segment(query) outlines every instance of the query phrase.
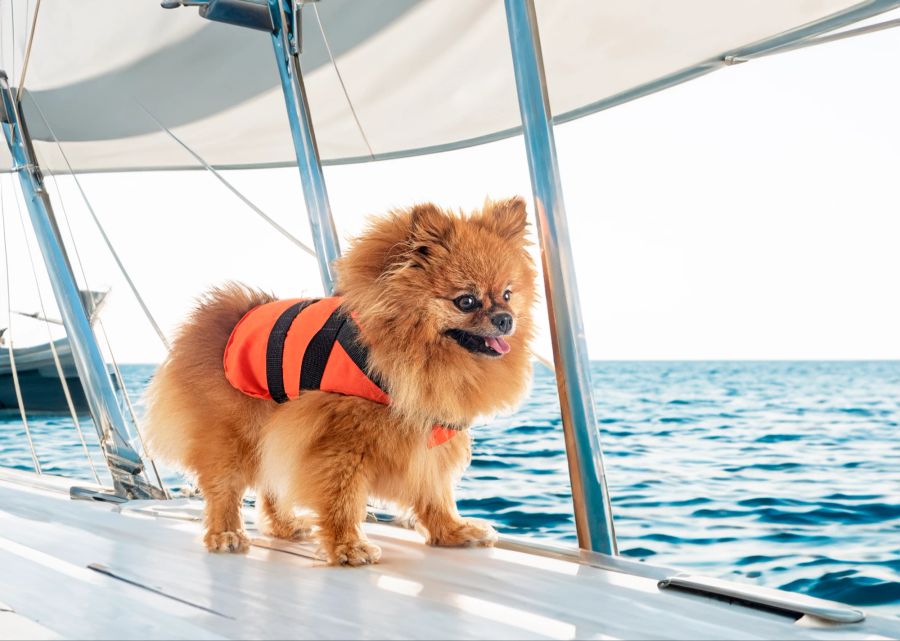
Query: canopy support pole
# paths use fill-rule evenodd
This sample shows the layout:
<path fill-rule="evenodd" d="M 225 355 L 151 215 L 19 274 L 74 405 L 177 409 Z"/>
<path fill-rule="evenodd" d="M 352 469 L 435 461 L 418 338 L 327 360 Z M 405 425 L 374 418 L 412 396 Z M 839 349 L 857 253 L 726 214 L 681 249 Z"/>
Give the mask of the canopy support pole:
<path fill-rule="evenodd" d="M 266 0 L 268 4 L 254 0 L 162 0 L 161 7 L 169 9 L 184 6 L 198 6 L 200 16 L 210 20 L 267 32 L 271 37 L 285 101 L 314 246 L 324 292 L 328 295 L 334 293 L 335 283 L 334 261 L 340 256 L 340 244 L 333 219 L 300 65 L 299 56 L 302 42 L 301 13 L 302 4 L 316 0 Z"/>
<path fill-rule="evenodd" d="M 567 452 L 578 540 L 581 548 L 608 554 L 617 554 L 612 515 L 595 415 L 587 354 L 576 279 L 565 212 L 536 16 L 533 0 L 505 0 L 506 15 L 515 73 L 517 90 L 535 205 L 560 405 Z"/>
<path fill-rule="evenodd" d="M 166 498 L 160 490 L 149 485 L 139 478 L 143 468 L 142 460 L 125 438 L 128 432 L 124 416 L 119 406 L 117 396 L 91 326 L 57 228 L 51 204 L 27 129 L 5 73 L 0 70 L 0 120 L 13 162 L 13 168 L 18 176 L 31 221 L 46 267 L 72 349 L 75 364 L 87 398 L 91 415 L 112 476 L 116 495 L 122 498 Z"/>
<path fill-rule="evenodd" d="M 300 37 L 300 3 L 290 0 L 269 0 L 273 28 L 271 36 L 285 100 L 303 191 L 324 292 L 331 295 L 334 291 L 335 283 L 334 262 L 340 255 L 340 245 L 333 219 L 299 61 Z"/>

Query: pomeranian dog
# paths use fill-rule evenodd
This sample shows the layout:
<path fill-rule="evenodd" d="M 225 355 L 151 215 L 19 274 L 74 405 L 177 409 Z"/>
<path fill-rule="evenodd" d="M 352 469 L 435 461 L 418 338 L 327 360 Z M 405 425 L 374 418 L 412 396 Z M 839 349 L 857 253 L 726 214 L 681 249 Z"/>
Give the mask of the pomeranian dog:
<path fill-rule="evenodd" d="M 330 563 L 355 566 L 378 562 L 381 549 L 368 541 L 362 529 L 368 498 L 385 500 L 412 511 L 428 544 L 440 546 L 492 546 L 498 535 L 488 523 L 458 515 L 453 488 L 471 459 L 469 427 L 477 417 L 512 409 L 526 391 L 530 379 L 536 270 L 528 251 L 526 208 L 523 198 L 486 202 L 482 210 L 466 216 L 444 211 L 432 204 L 422 204 L 375 219 L 335 266 L 338 276 L 336 297 L 315 300 L 276 301 L 272 296 L 232 283 L 207 293 L 176 335 L 169 356 L 153 378 L 148 395 L 147 435 L 151 453 L 192 473 L 206 501 L 204 543 L 210 551 L 244 552 L 249 545 L 239 510 L 248 487 L 257 492 L 261 532 L 276 537 L 299 540 L 314 531 Z M 295 507 L 314 513 L 313 521 L 296 516 Z"/>

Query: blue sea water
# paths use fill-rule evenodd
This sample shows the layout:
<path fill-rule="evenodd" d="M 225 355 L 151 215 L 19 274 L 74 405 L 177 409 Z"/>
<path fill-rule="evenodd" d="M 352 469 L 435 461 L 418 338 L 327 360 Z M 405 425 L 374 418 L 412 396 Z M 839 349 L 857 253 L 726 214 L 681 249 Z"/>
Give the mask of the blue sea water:
<path fill-rule="evenodd" d="M 887 615 L 900 616 L 900 362 L 594 362 L 591 370 L 620 551 L 626 556 L 705 574 L 791 590 L 863 606 Z M 575 544 L 575 534 L 565 453 L 554 380 L 550 371 L 538 366 L 531 395 L 516 414 L 477 427 L 473 461 L 458 491 L 461 512 L 489 519 L 503 532 Z M 88 478 L 89 472 L 70 420 L 65 417 L 32 417 L 30 423 L 45 472 Z M 32 469 L 20 421 L 9 416 L 0 420 L 0 466 Z M 124 366 L 125 384 L 137 400 L 153 372 L 153 366 Z M 93 430 L 85 420 L 86 437 L 95 444 Z"/>

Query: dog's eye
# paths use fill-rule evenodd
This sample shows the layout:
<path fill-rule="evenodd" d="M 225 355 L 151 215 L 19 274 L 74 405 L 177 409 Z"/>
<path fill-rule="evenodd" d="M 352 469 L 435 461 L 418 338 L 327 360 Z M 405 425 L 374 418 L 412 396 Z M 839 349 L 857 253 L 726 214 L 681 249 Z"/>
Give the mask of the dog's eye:
<path fill-rule="evenodd" d="M 511 297 L 511 291 L 508 289 L 504 291 L 503 296 L 503 300 L 505 301 L 509 301 Z"/>
<path fill-rule="evenodd" d="M 454 304 L 462 311 L 467 312 L 474 310 L 478 307 L 478 301 L 473 295 L 463 295 L 458 297 L 454 300 Z"/>

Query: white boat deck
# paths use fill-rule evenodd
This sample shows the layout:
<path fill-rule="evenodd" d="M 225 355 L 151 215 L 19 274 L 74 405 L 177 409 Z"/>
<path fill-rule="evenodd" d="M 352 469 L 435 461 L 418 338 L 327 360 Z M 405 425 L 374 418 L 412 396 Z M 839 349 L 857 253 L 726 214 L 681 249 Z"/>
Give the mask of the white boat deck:
<path fill-rule="evenodd" d="M 672 574 L 670 570 L 592 554 L 539 549 L 508 541 L 496 549 L 435 549 L 426 547 L 416 532 L 381 524 L 367 524 L 368 535 L 384 549 L 380 565 L 353 569 L 329 567 L 315 558 L 315 544 L 285 543 L 264 538 L 249 527 L 255 543 L 248 555 L 211 555 L 200 545 L 200 501 L 131 502 L 120 505 L 69 499 L 70 480 L 0 470 L 0 638 L 106 638 L 111 639 L 206 638 L 691 638 L 718 639 L 895 638 L 900 636 L 900 621 L 867 616 L 863 623 L 833 624 L 808 615 L 799 618 L 658 586 L 658 580 Z M 812 608 L 830 604 L 795 597 Z"/>

